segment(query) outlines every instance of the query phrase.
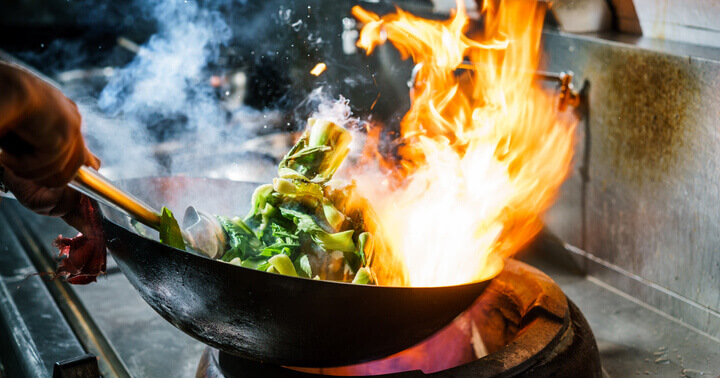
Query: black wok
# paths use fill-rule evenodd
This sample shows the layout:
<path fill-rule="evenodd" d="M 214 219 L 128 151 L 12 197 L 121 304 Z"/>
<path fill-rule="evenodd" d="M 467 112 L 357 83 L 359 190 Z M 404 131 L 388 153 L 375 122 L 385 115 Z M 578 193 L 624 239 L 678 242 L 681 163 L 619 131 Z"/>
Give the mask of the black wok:
<path fill-rule="evenodd" d="M 366 286 L 290 277 L 240 267 L 178 250 L 138 234 L 130 225 L 129 218 L 113 209 L 103 208 L 103 226 L 109 249 L 122 271 L 148 304 L 179 329 L 202 342 L 232 354 L 269 363 L 294 366 L 336 366 L 368 361 L 387 356 L 420 342 L 450 322 L 476 299 L 487 285 L 487 281 L 450 287 L 418 288 Z M 250 196 L 257 184 L 219 180 L 174 177 L 130 180 L 123 183 L 124 188 L 157 208 L 164 204 L 177 212 L 191 204 L 210 212 L 225 215 L 244 215 L 248 209 Z"/>

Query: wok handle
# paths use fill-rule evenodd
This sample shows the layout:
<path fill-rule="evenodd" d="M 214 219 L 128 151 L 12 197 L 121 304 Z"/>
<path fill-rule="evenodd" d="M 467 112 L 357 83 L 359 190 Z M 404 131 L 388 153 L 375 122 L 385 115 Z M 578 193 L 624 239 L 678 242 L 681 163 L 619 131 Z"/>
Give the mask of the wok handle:
<path fill-rule="evenodd" d="M 122 211 L 143 224 L 156 230 L 159 230 L 161 217 L 158 211 L 116 186 L 109 180 L 93 169 L 83 165 L 79 170 L 74 178 L 68 185 L 75 190 L 97 201 Z"/>

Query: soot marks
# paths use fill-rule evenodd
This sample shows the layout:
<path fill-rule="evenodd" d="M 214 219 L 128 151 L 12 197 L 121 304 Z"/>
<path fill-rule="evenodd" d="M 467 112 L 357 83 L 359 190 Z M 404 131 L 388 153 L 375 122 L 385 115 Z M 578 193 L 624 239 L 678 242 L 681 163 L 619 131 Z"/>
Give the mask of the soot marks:
<path fill-rule="evenodd" d="M 683 166 L 683 160 L 688 154 L 689 141 L 697 122 L 696 114 L 700 111 L 702 82 L 685 59 L 649 52 L 630 49 L 604 49 L 596 55 L 599 64 L 598 77 L 594 81 L 598 90 L 594 95 L 596 101 L 603 102 L 594 109 L 597 113 L 595 133 L 598 141 L 603 140 L 604 158 L 619 178 L 637 185 L 642 185 L 649 182 L 662 182 L 668 177 L 674 176 Z"/>

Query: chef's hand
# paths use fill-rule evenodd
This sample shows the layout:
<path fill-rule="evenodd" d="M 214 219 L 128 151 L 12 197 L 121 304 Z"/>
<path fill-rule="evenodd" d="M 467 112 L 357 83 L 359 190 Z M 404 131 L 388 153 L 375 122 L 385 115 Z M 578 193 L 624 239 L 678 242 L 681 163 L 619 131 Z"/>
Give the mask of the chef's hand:
<path fill-rule="evenodd" d="M 81 118 L 76 105 L 57 89 L 30 73 L 18 67 L 0 62 L 0 163 L 5 169 L 1 182 L 14 194 L 21 204 L 40 214 L 62 217 L 72 225 L 73 212 L 78 207 L 80 195 L 65 186 L 74 176 L 81 165 L 88 165 L 98 169 L 100 162 L 87 149 L 80 131 Z"/>

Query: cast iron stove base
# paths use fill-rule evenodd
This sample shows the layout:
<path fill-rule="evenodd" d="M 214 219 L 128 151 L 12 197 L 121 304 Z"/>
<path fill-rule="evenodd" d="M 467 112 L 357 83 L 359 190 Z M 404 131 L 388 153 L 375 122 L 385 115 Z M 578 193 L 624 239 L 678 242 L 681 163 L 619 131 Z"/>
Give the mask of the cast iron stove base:
<path fill-rule="evenodd" d="M 580 376 L 585 377 L 601 377 L 601 366 L 596 342 L 587 322 L 577 307 L 567 299 L 560 289 L 547 275 L 528 265 L 514 260 L 508 260 L 505 267 L 473 305 L 452 323 L 422 343 L 385 359 L 345 367 L 325 368 L 293 368 L 270 365 L 234 356 L 208 347 L 203 354 L 197 372 L 197 377 L 314 377 L 326 375 L 398 377 L 545 377 L 549 376 L 560 377 Z M 359 328 L 356 336 L 348 335 L 348 347 L 352 347 L 352 337 L 361 337 L 363 331 Z"/>

